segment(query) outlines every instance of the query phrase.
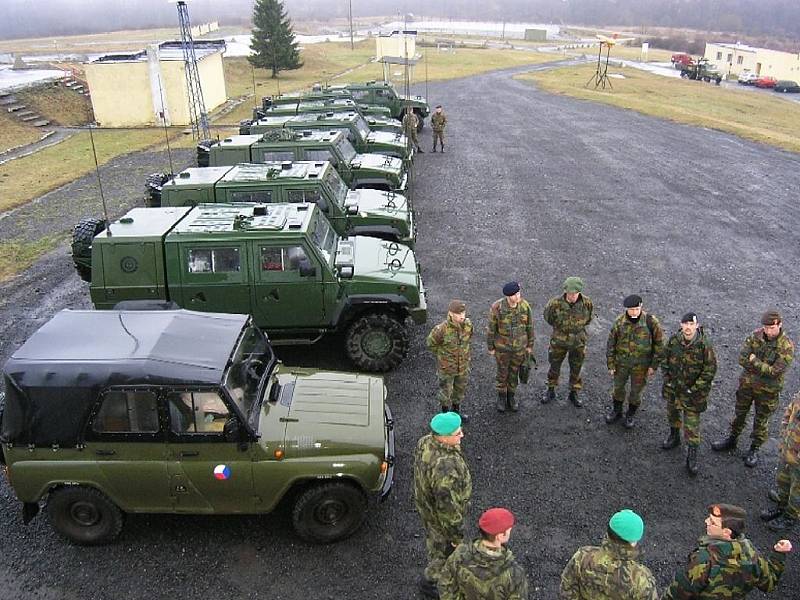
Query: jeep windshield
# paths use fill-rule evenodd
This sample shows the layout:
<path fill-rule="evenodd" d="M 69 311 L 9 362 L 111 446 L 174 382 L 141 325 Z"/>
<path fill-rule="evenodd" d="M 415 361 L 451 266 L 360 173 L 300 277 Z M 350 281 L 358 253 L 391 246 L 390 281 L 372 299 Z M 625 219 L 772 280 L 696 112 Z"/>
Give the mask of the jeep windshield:
<path fill-rule="evenodd" d="M 333 267 L 333 260 L 338 242 L 338 236 L 332 228 L 327 220 L 318 213 L 315 219 L 315 223 L 311 225 L 310 236 L 315 245 L 326 262 L 329 266 Z"/>
<path fill-rule="evenodd" d="M 336 147 L 339 153 L 343 156 L 344 160 L 348 163 L 357 156 L 357 152 L 351 143 L 346 137 L 343 137 L 336 143 Z"/>
<path fill-rule="evenodd" d="M 346 185 L 339 174 L 334 168 L 329 168 L 323 179 L 324 183 L 328 185 L 332 192 L 333 197 L 337 205 L 344 208 L 348 189 Z"/>
<path fill-rule="evenodd" d="M 357 129 L 362 140 L 366 140 L 367 137 L 371 131 L 370 127 L 364 117 L 359 115 L 354 121 Z"/>
<path fill-rule="evenodd" d="M 259 393 L 263 387 L 262 382 L 267 380 L 275 364 L 275 358 L 267 338 L 259 329 L 251 324 L 244 329 L 233 355 L 226 375 L 223 381 L 223 385 L 239 409 L 248 419 L 254 407 L 258 406 Z"/>

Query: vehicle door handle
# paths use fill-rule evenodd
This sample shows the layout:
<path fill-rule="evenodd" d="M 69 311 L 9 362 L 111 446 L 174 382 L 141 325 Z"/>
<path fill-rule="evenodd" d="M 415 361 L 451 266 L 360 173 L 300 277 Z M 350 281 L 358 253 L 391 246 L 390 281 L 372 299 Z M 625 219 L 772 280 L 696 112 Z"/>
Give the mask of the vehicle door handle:
<path fill-rule="evenodd" d="M 95 450 L 95 454 L 101 456 L 110 456 L 115 454 L 115 450 L 107 450 L 97 449 L 99 450 Z"/>
<path fill-rule="evenodd" d="M 194 303 L 199 302 L 205 303 L 206 302 L 206 298 L 204 293 L 202 292 L 198 292 L 195 296 L 191 298 L 190 302 Z"/>
<path fill-rule="evenodd" d="M 181 457 L 188 457 L 199 456 L 199 451 L 181 451 L 180 454 Z"/>
<path fill-rule="evenodd" d="M 279 292 L 277 288 L 273 288 L 264 298 L 264 301 L 268 301 L 271 300 L 275 301 L 279 301 L 280 297 L 279 296 Z"/>

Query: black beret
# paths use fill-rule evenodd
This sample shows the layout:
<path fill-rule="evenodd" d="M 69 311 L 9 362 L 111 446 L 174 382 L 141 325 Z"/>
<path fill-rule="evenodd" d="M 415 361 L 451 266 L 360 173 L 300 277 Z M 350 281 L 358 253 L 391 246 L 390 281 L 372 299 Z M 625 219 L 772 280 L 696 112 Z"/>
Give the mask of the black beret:
<path fill-rule="evenodd" d="M 626 308 L 633 308 L 638 307 L 642 305 L 642 298 L 639 296 L 634 294 L 626 297 L 623 302 L 623 306 Z"/>
<path fill-rule="evenodd" d="M 685 314 L 684 314 L 680 321 L 681 323 L 685 323 L 690 322 L 697 323 L 698 319 L 697 314 L 693 312 L 689 312 Z"/>
<path fill-rule="evenodd" d="M 520 291 L 520 283 L 513 281 L 515 282 L 509 282 L 504 285 L 502 291 L 505 296 L 512 296 Z"/>

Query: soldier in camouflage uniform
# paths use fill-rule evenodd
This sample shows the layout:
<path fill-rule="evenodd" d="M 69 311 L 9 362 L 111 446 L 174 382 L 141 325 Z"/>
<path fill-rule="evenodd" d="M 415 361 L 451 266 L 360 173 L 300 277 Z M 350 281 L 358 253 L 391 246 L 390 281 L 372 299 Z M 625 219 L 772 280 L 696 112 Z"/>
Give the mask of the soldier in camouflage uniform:
<path fill-rule="evenodd" d="M 417 444 L 414 457 L 414 502 L 425 529 L 428 561 L 421 584 L 423 593 L 431 597 L 438 597 L 437 585 L 446 559 L 463 540 L 463 522 L 472 492 L 471 475 L 460 445 L 463 434 L 460 417 L 456 412 L 436 414 L 430 422 L 432 432 L 422 437 Z"/>
<path fill-rule="evenodd" d="M 663 331 L 656 317 L 642 310 L 642 298 L 637 295 L 630 295 L 624 299 L 625 312 L 616 319 L 609 334 L 606 353 L 608 370 L 613 379 L 613 405 L 605 417 L 606 423 L 611 424 L 622 418 L 626 384 L 630 378 L 630 388 L 628 396 L 628 408 L 624 423 L 625 427 L 629 429 L 635 427 L 634 416 L 640 405 L 642 393 L 648 378 L 652 376 L 658 368 L 663 350 Z"/>
<path fill-rule="evenodd" d="M 466 304 L 459 300 L 454 300 L 449 303 L 447 319 L 433 328 L 426 340 L 427 346 L 437 359 L 437 372 L 439 384 L 437 397 L 443 412 L 453 411 L 461 414 L 461 404 L 465 395 L 470 367 L 470 345 L 474 327 L 466 315 Z"/>
<path fill-rule="evenodd" d="M 496 390 L 498 395 L 496 405 L 498 412 L 504 412 L 507 407 L 516 413 L 519 407 L 518 401 L 515 397 L 520 366 L 526 361 L 533 359 L 534 330 L 531 306 L 521 295 L 519 282 L 509 282 L 503 286 L 503 293 L 505 297 L 493 303 L 490 309 L 487 333 L 487 341 L 489 354 L 495 357 L 497 365 Z"/>
<path fill-rule="evenodd" d="M 746 466 L 755 467 L 758 461 L 758 450 L 768 438 L 769 419 L 778 406 L 780 393 L 783 387 L 784 377 L 793 359 L 794 353 L 794 343 L 782 330 L 782 319 L 780 313 L 771 309 L 762 315 L 762 326 L 747 337 L 739 355 L 739 364 L 743 369 L 736 394 L 735 413 L 729 435 L 725 438 L 712 444 L 712 448 L 717 451 L 736 449 L 738 436 L 742 433 L 751 404 L 755 407 L 751 447 L 744 460 Z"/>
<path fill-rule="evenodd" d="M 680 431 L 682 427 L 687 445 L 686 467 L 692 477 L 698 474 L 697 454 L 701 439 L 700 434 L 700 414 L 706 410 L 708 397 L 717 368 L 717 362 L 714 350 L 710 340 L 699 325 L 697 315 L 691 311 L 681 318 L 680 330 L 668 340 L 661 366 L 663 377 L 662 395 L 667 404 L 667 415 L 670 427 L 669 435 L 662 444 L 664 451 L 680 446 Z"/>
<path fill-rule="evenodd" d="M 402 126 L 404 134 L 407 136 L 410 144 L 420 153 L 424 153 L 419 144 L 417 131 L 419 120 L 418 116 L 413 111 L 411 108 L 406 108 L 402 121 Z"/>
<path fill-rule="evenodd" d="M 579 277 L 568 277 L 563 284 L 564 293 L 548 302 L 544 310 L 544 320 L 553 327 L 548 353 L 549 367 L 547 378 L 547 391 L 541 402 L 545 404 L 555 400 L 555 389 L 558 384 L 561 366 L 564 359 L 568 358 L 570 373 L 569 384 L 570 388 L 569 399 L 577 408 L 584 405 L 577 394 L 582 388 L 581 371 L 585 357 L 587 337 L 586 328 L 593 316 L 593 305 L 591 299 L 582 294 L 584 283 Z"/>
<path fill-rule="evenodd" d="M 447 118 L 443 110 L 441 105 L 437 105 L 434 112 L 431 116 L 431 123 L 433 134 L 433 147 L 432 152 L 436 153 L 437 141 L 438 140 L 441 148 L 441 152 L 444 153 L 444 131 L 447 122 Z"/>
<path fill-rule="evenodd" d="M 746 512 L 741 507 L 725 504 L 716 504 L 709 507 L 709 515 L 705 521 L 707 535 L 700 538 L 697 548 L 690 554 L 686 569 L 679 571 L 663 595 L 661 600 L 726 600 L 743 599 L 752 589 L 757 588 L 764 592 L 770 592 L 776 587 L 784 570 L 785 555 L 793 548 L 788 540 L 781 540 L 776 543 L 770 557 L 761 556 L 750 541 L 742 535 L 745 527 Z"/>
<path fill-rule="evenodd" d="M 484 512 L 479 519 L 480 538 L 469 543 L 465 542 L 459 545 L 446 561 L 438 587 L 441 600 L 526 600 L 528 596 L 528 582 L 524 569 L 517 564 L 511 551 L 506 548 L 514 522 L 513 514 L 505 508 L 493 508 Z"/>
<path fill-rule="evenodd" d="M 644 532 L 643 520 L 635 512 L 626 509 L 615 513 L 609 521 L 607 535 L 600 546 L 586 546 L 581 548 L 573 555 L 561 575 L 559 600 L 658 600 L 658 592 L 655 580 L 650 570 L 636 561 L 639 553 L 637 545 Z"/>
<path fill-rule="evenodd" d="M 771 510 L 765 511 L 761 516 L 763 520 L 768 521 L 767 527 L 774 531 L 794 531 L 800 521 L 800 393 L 797 393 L 786 409 L 783 417 L 781 431 L 780 458 L 779 466 L 776 478 L 777 486 L 776 494 L 777 507 Z"/>

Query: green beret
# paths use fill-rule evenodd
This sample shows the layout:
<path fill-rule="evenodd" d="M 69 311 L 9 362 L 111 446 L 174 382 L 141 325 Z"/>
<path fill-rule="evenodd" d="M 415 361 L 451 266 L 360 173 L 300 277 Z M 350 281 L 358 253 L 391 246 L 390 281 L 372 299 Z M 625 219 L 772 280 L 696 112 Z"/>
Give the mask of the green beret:
<path fill-rule="evenodd" d="M 445 436 L 451 435 L 457 431 L 461 426 L 462 419 L 458 413 L 452 412 L 447 412 L 445 413 L 438 413 L 431 419 L 430 424 L 431 429 L 436 435 Z"/>
<path fill-rule="evenodd" d="M 609 528 L 618 536 L 622 539 L 630 543 L 638 542 L 643 536 L 644 530 L 644 524 L 642 518 L 632 510 L 624 509 L 614 514 L 609 521 Z"/>
<path fill-rule="evenodd" d="M 584 283 L 582 279 L 578 277 L 571 276 L 571 277 L 566 278 L 563 284 L 564 291 L 568 293 L 583 292 Z"/>

